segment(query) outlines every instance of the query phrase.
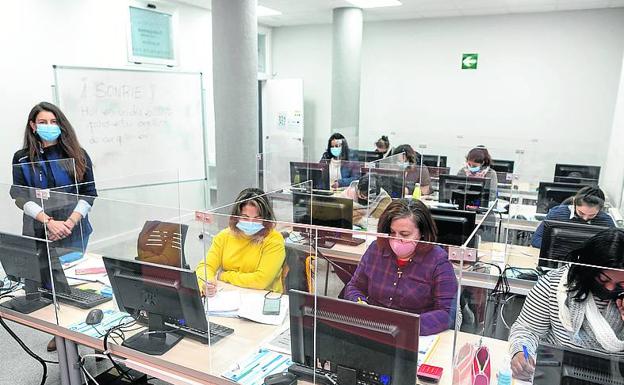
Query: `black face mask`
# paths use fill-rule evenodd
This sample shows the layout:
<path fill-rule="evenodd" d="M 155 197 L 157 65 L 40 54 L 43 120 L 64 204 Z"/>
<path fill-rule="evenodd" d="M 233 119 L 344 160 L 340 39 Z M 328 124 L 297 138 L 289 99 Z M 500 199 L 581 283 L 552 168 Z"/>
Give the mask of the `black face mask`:
<path fill-rule="evenodd" d="M 606 289 L 603 285 L 596 281 L 591 289 L 590 289 L 594 296 L 602 300 L 616 300 L 620 295 L 620 294 L 624 293 L 624 289 L 618 288 L 611 290 Z"/>

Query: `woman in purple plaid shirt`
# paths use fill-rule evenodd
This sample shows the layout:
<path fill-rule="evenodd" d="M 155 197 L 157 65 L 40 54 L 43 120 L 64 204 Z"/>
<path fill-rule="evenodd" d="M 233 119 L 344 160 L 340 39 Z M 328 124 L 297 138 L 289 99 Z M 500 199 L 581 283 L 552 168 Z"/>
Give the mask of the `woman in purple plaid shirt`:
<path fill-rule="evenodd" d="M 431 243 L 436 241 L 437 229 L 428 209 L 420 200 L 399 199 L 390 204 L 381 216 L 377 228 L 378 233 L 389 234 L 392 238 L 380 237 L 368 247 L 359 264 L 354 275 L 345 288 L 345 299 L 420 314 L 420 335 L 434 334 L 448 329 L 454 316 L 455 300 L 457 292 L 457 280 L 446 251 L 441 247 Z"/>

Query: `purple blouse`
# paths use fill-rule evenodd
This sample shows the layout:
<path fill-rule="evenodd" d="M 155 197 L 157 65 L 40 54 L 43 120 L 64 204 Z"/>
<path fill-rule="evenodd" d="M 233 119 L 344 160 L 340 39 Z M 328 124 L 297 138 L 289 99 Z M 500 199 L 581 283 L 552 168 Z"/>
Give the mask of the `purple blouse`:
<path fill-rule="evenodd" d="M 345 298 L 354 301 L 361 299 L 369 304 L 419 314 L 421 318 L 420 323 L 420 335 L 436 334 L 449 328 L 452 308 L 456 299 L 458 283 L 451 263 L 449 262 L 447 252 L 439 246 L 434 246 L 424 254 L 417 252 L 403 269 L 399 268 L 395 255 L 391 249 L 382 250 L 375 240 L 368 248 L 357 267 L 354 275 L 345 288 Z"/>

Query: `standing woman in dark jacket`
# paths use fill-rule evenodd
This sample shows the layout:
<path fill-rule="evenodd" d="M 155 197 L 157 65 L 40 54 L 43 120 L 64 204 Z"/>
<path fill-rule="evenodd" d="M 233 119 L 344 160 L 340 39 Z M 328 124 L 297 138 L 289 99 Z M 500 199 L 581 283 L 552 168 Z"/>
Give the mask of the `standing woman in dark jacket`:
<path fill-rule="evenodd" d="M 32 107 L 25 128 L 23 149 L 16 152 L 13 158 L 13 185 L 10 192 L 11 196 L 23 211 L 23 234 L 42 239 L 48 239 L 53 242 L 50 246 L 68 248 L 84 252 L 92 229 L 88 219 L 88 213 L 97 194 L 91 160 L 85 150 L 81 147 L 74 129 L 62 111 L 56 106 L 47 102 L 42 102 Z M 44 207 L 40 206 L 41 201 L 35 197 L 34 189 L 50 189 L 51 197 L 44 202 Z"/>

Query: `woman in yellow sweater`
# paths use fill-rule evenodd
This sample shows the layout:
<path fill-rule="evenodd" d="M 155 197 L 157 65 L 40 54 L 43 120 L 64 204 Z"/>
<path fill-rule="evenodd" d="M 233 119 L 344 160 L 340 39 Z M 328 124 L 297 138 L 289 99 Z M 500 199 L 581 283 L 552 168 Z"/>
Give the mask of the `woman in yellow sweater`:
<path fill-rule="evenodd" d="M 225 282 L 242 287 L 283 292 L 283 287 L 281 279 L 282 268 L 285 258 L 285 251 L 284 240 L 281 234 L 275 230 L 275 216 L 267 198 L 262 190 L 254 188 L 249 188 L 242 191 L 237 198 L 229 222 L 229 227 L 219 232 L 213 239 L 212 244 L 204 261 L 200 263 L 196 269 L 199 285 L 205 295 L 211 297 L 217 293 L 217 280 Z"/>

